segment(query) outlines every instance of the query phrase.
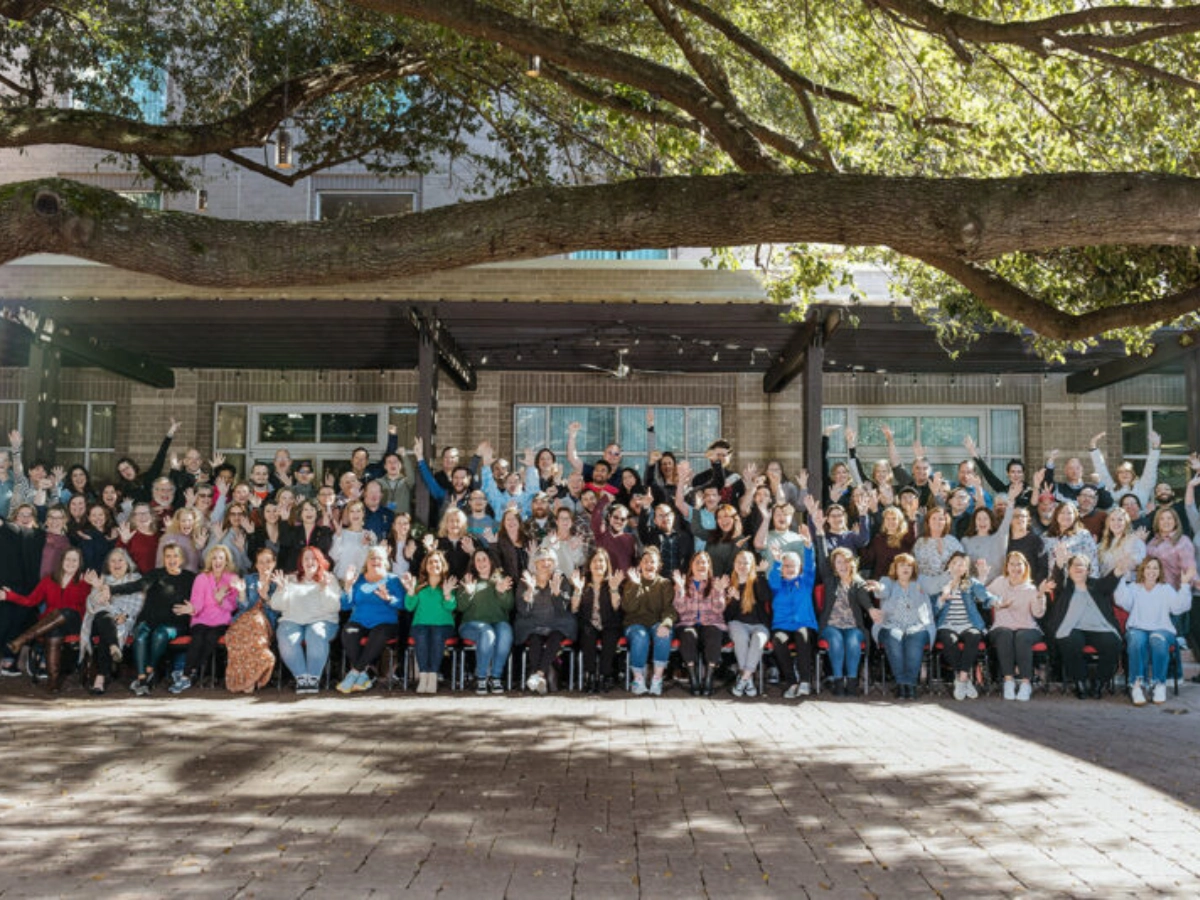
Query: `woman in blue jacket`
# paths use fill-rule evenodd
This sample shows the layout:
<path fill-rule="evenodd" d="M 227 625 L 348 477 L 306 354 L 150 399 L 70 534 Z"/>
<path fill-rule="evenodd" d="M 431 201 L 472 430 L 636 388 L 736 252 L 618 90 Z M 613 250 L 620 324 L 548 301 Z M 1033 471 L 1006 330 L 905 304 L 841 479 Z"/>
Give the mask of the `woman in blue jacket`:
<path fill-rule="evenodd" d="M 813 588 L 816 576 L 816 567 L 811 543 L 805 542 L 802 559 L 799 553 L 789 551 L 779 554 L 768 571 L 768 582 L 773 592 L 772 629 L 773 651 L 783 679 L 790 684 L 783 696 L 789 699 L 807 696 L 811 693 L 814 637 L 818 626 L 813 599 Z M 796 651 L 794 666 L 788 644 L 794 644 Z"/>
<path fill-rule="evenodd" d="M 397 638 L 399 633 L 399 611 L 403 608 L 406 594 L 399 578 L 390 572 L 387 550 L 378 544 L 368 551 L 364 571 L 342 597 L 342 608 L 351 610 L 350 617 L 342 632 L 342 641 L 350 669 L 336 689 L 343 693 L 368 691 L 374 683 L 367 672 L 381 656 L 389 641 Z"/>
<path fill-rule="evenodd" d="M 964 552 L 955 552 L 948 558 L 946 570 L 950 578 L 940 593 L 933 597 L 937 640 L 941 645 L 942 658 L 955 672 L 954 699 L 959 700 L 977 698 L 978 694 L 974 684 L 973 675 L 980 642 L 987 630 L 980 607 L 988 608 L 996 597 L 988 593 L 981 581 L 970 578 L 970 558 Z M 979 560 L 980 579 L 986 580 L 989 568 L 984 560 Z"/>

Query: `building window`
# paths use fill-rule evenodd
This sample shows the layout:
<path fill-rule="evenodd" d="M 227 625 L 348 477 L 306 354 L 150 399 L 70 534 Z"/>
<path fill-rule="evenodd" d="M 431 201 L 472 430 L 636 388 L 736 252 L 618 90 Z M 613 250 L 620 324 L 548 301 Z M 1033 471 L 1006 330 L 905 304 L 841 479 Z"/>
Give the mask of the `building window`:
<path fill-rule="evenodd" d="M 163 207 L 162 204 L 162 193 L 155 191 L 117 191 L 119 196 L 134 203 L 141 209 L 153 211 L 161 211 Z"/>
<path fill-rule="evenodd" d="M 1188 440 L 1187 435 L 1188 415 L 1186 409 L 1142 408 L 1123 408 L 1121 415 L 1122 430 L 1121 435 L 1123 459 L 1132 462 L 1140 474 L 1144 469 L 1145 461 L 1150 449 L 1150 432 L 1157 432 L 1162 439 L 1157 481 L 1168 483 L 1178 491 L 1182 491 L 1188 480 Z M 1110 472 L 1115 464 L 1109 463 Z"/>
<path fill-rule="evenodd" d="M 87 468 L 93 479 L 105 479 L 113 477 L 115 468 L 115 404 L 95 402 L 61 402 L 59 408 L 59 417 L 56 438 L 56 463 L 65 467 L 78 464 Z"/>
<path fill-rule="evenodd" d="M 568 425 L 577 421 L 583 426 L 577 438 L 577 451 L 582 459 L 590 463 L 600 458 L 605 447 L 612 442 L 620 443 L 623 451 L 622 464 L 643 473 L 648 456 L 648 434 L 646 430 L 646 406 L 587 406 L 514 405 L 514 460 L 519 460 L 525 448 L 539 449 L 547 446 L 558 455 L 565 475 L 571 469 L 565 457 Z M 708 446 L 721 435 L 721 407 L 655 407 L 655 446 L 658 451 L 672 451 L 680 461 L 687 459 L 698 472 L 709 467 L 704 454 Z"/>
<path fill-rule="evenodd" d="M 670 251 L 666 249 L 643 249 L 639 250 L 619 251 L 588 250 L 572 252 L 568 258 L 572 260 L 666 260 L 670 259 Z"/>
<path fill-rule="evenodd" d="M 394 192 L 336 191 L 318 191 L 316 215 L 318 220 L 328 220 L 347 221 L 384 216 L 413 213 L 415 206 L 415 194 L 411 192 Z"/>
<path fill-rule="evenodd" d="M 972 437 L 990 469 L 1003 479 L 1008 460 L 1023 456 L 1023 417 L 1020 407 L 939 407 L 827 407 L 822 410 L 823 427 L 841 425 L 830 437 L 829 462 L 848 461 L 845 434 L 847 429 L 857 431 L 857 454 L 861 467 L 868 475 L 875 461 L 887 458 L 886 440 L 883 434 L 884 426 L 891 429 L 903 463 L 907 467 L 912 461 L 911 444 L 919 439 L 935 471 L 939 471 L 951 484 L 957 480 L 957 467 L 966 456 L 963 439 Z"/>

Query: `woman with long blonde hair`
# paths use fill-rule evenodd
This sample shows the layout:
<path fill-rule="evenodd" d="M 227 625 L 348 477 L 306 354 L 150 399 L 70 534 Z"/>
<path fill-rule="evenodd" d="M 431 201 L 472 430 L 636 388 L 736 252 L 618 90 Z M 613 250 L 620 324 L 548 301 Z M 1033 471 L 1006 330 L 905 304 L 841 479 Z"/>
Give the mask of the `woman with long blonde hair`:
<path fill-rule="evenodd" d="M 741 550 L 734 558 L 727 594 L 725 617 L 737 662 L 738 674 L 732 692 L 735 697 L 756 697 L 758 693 L 755 678 L 765 646 L 770 641 L 771 613 L 771 591 L 766 579 L 759 576 L 754 554 L 747 550 Z"/>

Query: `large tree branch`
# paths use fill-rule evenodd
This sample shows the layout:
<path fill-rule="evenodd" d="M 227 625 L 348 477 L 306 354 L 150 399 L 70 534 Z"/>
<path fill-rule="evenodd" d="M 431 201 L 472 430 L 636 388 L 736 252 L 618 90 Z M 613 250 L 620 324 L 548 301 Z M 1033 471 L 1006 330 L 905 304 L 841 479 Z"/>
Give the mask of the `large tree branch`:
<path fill-rule="evenodd" d="M 497 43 L 520 55 L 537 55 L 564 69 L 656 93 L 703 124 L 719 147 L 745 172 L 782 172 L 785 166 L 768 152 L 743 119 L 725 106 L 695 77 L 624 51 L 583 40 L 576 35 L 554 29 L 475 0 L 351 0 L 356 5 L 388 14 L 403 16 L 444 27 L 464 36 Z"/>
<path fill-rule="evenodd" d="M 153 125 L 91 110 L 17 107 L 0 109 L 0 147 L 24 147 L 42 144 L 67 144 L 130 154 L 189 157 L 260 144 L 281 121 L 320 98 L 357 89 L 377 82 L 402 78 L 423 72 L 427 64 L 421 56 L 399 49 L 392 49 L 358 61 L 332 64 L 313 70 L 279 84 L 233 116 L 214 122 L 188 125 Z"/>
<path fill-rule="evenodd" d="M 961 284 L 985 305 L 997 313 L 1015 321 L 1044 337 L 1064 341 L 1082 341 L 1116 329 L 1142 326 L 1171 321 L 1200 310 L 1200 285 L 1147 302 L 1119 304 L 1079 314 L 1067 313 L 1038 299 L 995 273 L 976 264 L 951 257 L 923 254 L 909 254 L 940 270 Z"/>

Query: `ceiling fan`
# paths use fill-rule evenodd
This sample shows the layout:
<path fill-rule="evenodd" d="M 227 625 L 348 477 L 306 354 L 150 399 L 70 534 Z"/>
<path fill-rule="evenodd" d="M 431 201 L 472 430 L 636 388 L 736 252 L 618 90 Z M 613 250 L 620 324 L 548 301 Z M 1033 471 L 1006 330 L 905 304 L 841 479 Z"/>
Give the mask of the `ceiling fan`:
<path fill-rule="evenodd" d="M 618 379 L 624 379 L 634 374 L 645 374 L 678 375 L 687 373 L 675 371 L 634 368 L 626 364 L 625 357 L 629 352 L 628 348 L 616 349 L 617 363 L 614 369 L 587 363 L 580 363 L 581 367 L 599 372 Z"/>

